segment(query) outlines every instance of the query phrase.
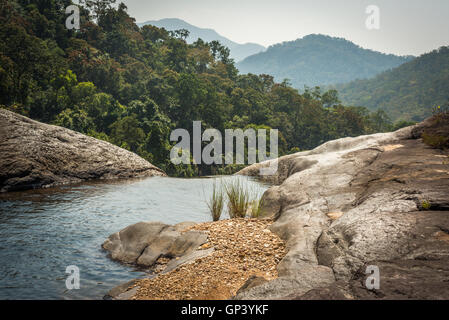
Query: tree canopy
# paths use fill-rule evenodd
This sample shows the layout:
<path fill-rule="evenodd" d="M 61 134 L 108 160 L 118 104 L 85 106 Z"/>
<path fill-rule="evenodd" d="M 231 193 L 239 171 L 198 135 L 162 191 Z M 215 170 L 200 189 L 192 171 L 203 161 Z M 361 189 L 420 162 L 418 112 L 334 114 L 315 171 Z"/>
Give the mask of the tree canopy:
<path fill-rule="evenodd" d="M 187 176 L 202 174 L 229 173 L 239 168 L 231 165 L 202 166 L 198 165 L 175 165 L 170 162 L 170 150 L 175 143 L 170 141 L 170 132 L 176 128 L 184 128 L 190 131 L 194 120 L 202 121 L 203 129 L 214 128 L 223 132 L 228 128 L 275 128 L 279 130 L 280 153 L 284 154 L 312 148 L 331 139 L 389 130 L 393 127 L 382 110 L 371 113 L 363 107 L 348 107 L 340 104 L 337 91 L 322 92 L 320 88 L 308 88 L 301 94 L 286 82 L 276 83 L 271 75 L 239 74 L 227 48 L 216 41 L 208 43 L 200 39 L 192 44 L 185 43 L 186 31 L 171 32 L 149 25 L 139 28 L 128 14 L 126 6 L 110 0 L 97 0 L 81 1 L 81 30 L 68 30 L 65 26 L 65 8 L 72 3 L 68 0 L 0 0 L 0 106 L 37 120 L 62 126 L 108 141 L 138 154 L 172 175 Z"/>

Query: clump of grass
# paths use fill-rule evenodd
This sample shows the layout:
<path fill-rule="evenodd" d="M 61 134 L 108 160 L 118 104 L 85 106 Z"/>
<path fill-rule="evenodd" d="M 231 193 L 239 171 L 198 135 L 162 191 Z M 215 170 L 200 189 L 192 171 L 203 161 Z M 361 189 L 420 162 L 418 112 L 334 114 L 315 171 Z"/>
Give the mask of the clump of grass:
<path fill-rule="evenodd" d="M 223 207 L 227 206 L 229 216 L 231 219 L 238 218 L 247 218 L 245 217 L 257 218 L 261 216 L 263 202 L 259 189 L 254 185 L 248 184 L 246 179 L 241 178 L 234 178 L 228 181 L 222 181 L 220 185 L 217 185 L 217 181 L 215 179 L 213 186 L 212 194 L 209 200 L 206 201 L 213 221 L 218 221 L 222 215 Z"/>
<path fill-rule="evenodd" d="M 218 187 L 216 180 L 214 180 L 212 195 L 207 204 L 209 208 L 211 216 L 214 222 L 215 221 L 219 221 L 223 210 L 224 204 L 224 194 L 223 189 L 222 187 Z"/>
<path fill-rule="evenodd" d="M 249 207 L 249 198 L 250 200 L 249 192 L 240 179 L 236 179 L 229 182 L 225 183 L 225 191 L 228 198 L 228 209 L 230 218 L 245 218 Z"/>
<path fill-rule="evenodd" d="M 425 200 L 423 201 L 422 202 L 422 208 L 425 210 L 429 210 L 431 207 L 431 205 L 429 201 Z"/>
<path fill-rule="evenodd" d="M 244 218 L 248 216 L 252 218 L 258 218 L 261 214 L 263 205 L 263 201 L 261 197 L 260 193 L 255 185 L 248 185 L 245 180 L 239 179 L 235 179 L 225 184 L 226 193 L 228 200 L 228 210 L 230 218 Z"/>
<path fill-rule="evenodd" d="M 261 216 L 263 204 L 263 198 L 259 198 L 261 199 L 256 199 L 251 202 L 251 209 L 250 214 L 251 218 L 258 218 Z"/>
<path fill-rule="evenodd" d="M 449 138 L 440 135 L 434 134 L 423 133 L 422 136 L 424 143 L 434 148 L 441 149 L 447 148 L 449 145 Z"/>

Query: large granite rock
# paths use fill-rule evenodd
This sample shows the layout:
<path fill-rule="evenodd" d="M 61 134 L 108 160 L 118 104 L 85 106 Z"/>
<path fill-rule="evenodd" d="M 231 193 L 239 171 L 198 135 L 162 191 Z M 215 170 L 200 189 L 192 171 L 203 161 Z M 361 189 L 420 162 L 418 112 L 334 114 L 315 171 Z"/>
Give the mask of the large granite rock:
<path fill-rule="evenodd" d="M 187 257 L 198 258 L 193 253 L 197 251 L 201 245 L 207 242 L 207 235 L 202 232 L 193 230 L 185 231 L 185 229 L 195 224 L 187 222 L 178 224 L 173 226 L 164 224 L 159 222 L 139 222 L 109 236 L 109 238 L 103 243 L 102 247 L 109 252 L 112 259 L 126 263 L 130 263 L 146 267 L 153 267 L 160 258 L 164 258 L 177 261 L 188 262 L 186 259 L 179 259 L 182 257 Z M 177 264 L 171 263 L 170 270 Z"/>
<path fill-rule="evenodd" d="M 196 224 L 192 222 L 185 222 L 174 225 L 168 225 L 158 222 L 139 222 L 111 235 L 102 245 L 103 249 L 108 251 L 112 259 L 125 263 L 133 264 L 145 268 L 156 273 L 167 273 L 183 265 L 191 263 L 198 259 L 208 256 L 214 252 L 214 248 L 204 249 L 200 246 L 206 243 L 208 238 L 206 233 L 194 230 L 188 230 L 188 228 Z M 131 298 L 136 294 L 138 287 L 135 279 L 127 283 L 122 284 L 110 290 L 103 299 L 122 300 L 126 300 Z"/>
<path fill-rule="evenodd" d="M 0 192 L 39 188 L 79 182 L 94 179 L 109 179 L 154 176 L 165 176 L 164 172 L 135 154 L 106 142 L 67 129 L 38 122 L 4 109 L 0 109 Z"/>
<path fill-rule="evenodd" d="M 264 215 L 277 218 L 270 229 L 286 241 L 288 253 L 278 266 L 279 278 L 240 291 L 235 299 L 357 299 L 432 298 L 449 299 L 449 280 L 447 267 L 449 260 L 449 152 L 428 147 L 420 138 L 423 132 L 436 125 L 432 119 L 422 124 L 402 129 L 396 132 L 341 139 L 326 143 L 311 151 L 302 152 L 277 159 L 279 168 L 276 175 L 260 178 L 276 183 L 264 195 Z M 365 265 L 378 265 L 380 272 L 380 289 L 372 292 L 364 286 Z M 260 168 L 269 165 L 269 161 L 244 168 L 239 174 L 258 176 Z"/>
<path fill-rule="evenodd" d="M 293 294 L 287 297 L 288 299 L 309 300 L 351 300 L 356 299 L 371 300 L 375 299 L 390 300 L 403 300 L 407 299 L 420 300 L 439 300 L 443 299 L 447 300 L 449 296 L 449 259 L 428 260 L 410 259 L 404 260 L 378 261 L 371 261 L 358 270 L 349 281 L 337 281 L 330 286 L 314 289 L 309 291 L 305 294 L 297 296 Z M 367 276 L 365 272 L 368 265 L 377 265 L 381 271 L 380 278 L 380 288 L 376 290 L 368 290 L 365 283 Z"/>

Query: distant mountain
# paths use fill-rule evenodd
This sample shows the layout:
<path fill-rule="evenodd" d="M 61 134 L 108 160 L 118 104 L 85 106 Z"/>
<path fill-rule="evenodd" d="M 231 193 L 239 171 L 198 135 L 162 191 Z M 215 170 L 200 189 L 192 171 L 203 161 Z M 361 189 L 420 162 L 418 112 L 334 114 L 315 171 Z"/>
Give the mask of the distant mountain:
<path fill-rule="evenodd" d="M 258 44 L 252 43 L 239 44 L 228 39 L 222 36 L 212 29 L 205 29 L 194 26 L 180 19 L 163 19 L 156 21 L 148 21 L 143 23 L 139 23 L 138 26 L 142 26 L 150 24 L 160 28 L 164 28 L 169 31 L 172 31 L 182 29 L 186 29 L 190 31 L 190 35 L 187 39 L 187 43 L 193 43 L 199 38 L 207 42 L 210 42 L 214 40 L 218 40 L 223 45 L 229 48 L 231 52 L 230 55 L 236 62 L 240 61 L 249 56 L 265 50 L 265 47 Z"/>
<path fill-rule="evenodd" d="M 432 109 L 441 106 L 442 108 L 449 103 L 449 47 L 443 47 L 421 56 L 392 70 L 384 72 L 372 79 L 354 81 L 348 84 L 340 85 L 336 86 L 342 101 L 347 104 L 367 107 L 373 110 L 384 109 L 393 120 L 401 119 L 408 120 L 419 121 L 431 115 Z"/>
<path fill-rule="evenodd" d="M 347 40 L 323 35 L 309 35 L 294 41 L 285 42 L 271 46 L 265 51 L 251 56 L 238 63 L 237 67 L 241 73 L 268 74 L 274 76 L 276 81 L 290 80 L 294 88 L 303 89 L 304 85 L 311 86 L 335 84 L 348 82 L 357 79 L 369 78 L 384 71 L 398 66 L 412 59 L 414 57 L 403 57 L 385 54 L 362 48 Z"/>

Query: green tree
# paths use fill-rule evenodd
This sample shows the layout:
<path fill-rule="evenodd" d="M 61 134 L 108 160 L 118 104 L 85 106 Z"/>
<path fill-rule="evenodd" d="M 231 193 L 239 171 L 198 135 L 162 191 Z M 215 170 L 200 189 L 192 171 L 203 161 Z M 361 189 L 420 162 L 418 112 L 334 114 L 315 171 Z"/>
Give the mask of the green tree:
<path fill-rule="evenodd" d="M 118 145 L 134 152 L 136 152 L 139 146 L 139 145 L 143 143 L 146 136 L 143 130 L 139 126 L 139 122 L 135 114 L 125 117 L 116 121 L 110 126 L 111 132 L 110 136 L 113 142 Z"/>

